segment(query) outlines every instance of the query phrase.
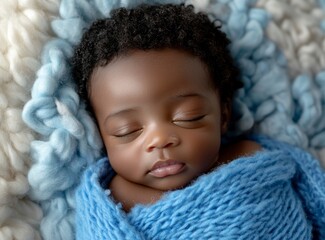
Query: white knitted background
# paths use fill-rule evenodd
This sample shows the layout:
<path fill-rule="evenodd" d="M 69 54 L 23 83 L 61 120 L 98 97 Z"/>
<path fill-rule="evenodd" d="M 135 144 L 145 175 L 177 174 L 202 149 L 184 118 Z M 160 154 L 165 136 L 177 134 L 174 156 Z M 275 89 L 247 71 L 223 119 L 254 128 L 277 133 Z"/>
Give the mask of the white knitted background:
<path fill-rule="evenodd" d="M 52 20 L 58 16 L 60 0 L 1 0 L 0 5 L 0 240 L 27 240 L 40 239 L 39 226 L 42 216 L 41 207 L 27 198 L 29 187 L 26 177 L 30 166 L 32 164 L 29 156 L 30 142 L 38 137 L 22 122 L 21 115 L 23 106 L 30 98 L 30 90 L 35 79 L 36 73 L 41 65 L 41 52 L 44 45 L 53 35 L 50 24 Z M 275 42 L 284 53 L 288 61 L 288 71 L 293 79 L 301 73 L 308 73 L 312 75 L 325 69 L 325 37 L 319 26 L 322 21 L 325 29 L 325 11 L 319 7 L 317 0 L 258 0 L 256 6 L 264 9 L 269 12 L 272 20 L 267 27 L 268 38 Z M 215 0 L 192 0 L 193 4 L 200 10 L 209 11 L 209 5 Z M 325 164 L 325 149 L 318 150 L 320 160 Z"/>
<path fill-rule="evenodd" d="M 55 0 L 1 0 L 0 9 L 0 128 L 0 240 L 36 240 L 41 238 L 38 229 L 39 223 L 42 217 L 42 212 L 40 207 L 28 199 L 27 194 L 29 187 L 26 176 L 31 162 L 29 155 L 29 144 L 35 137 L 31 130 L 24 125 L 21 116 L 22 109 L 25 103 L 30 97 L 30 90 L 34 81 L 37 69 L 40 67 L 41 50 L 46 41 L 53 35 L 51 31 L 50 22 L 53 17 L 58 15 L 59 1 Z"/>

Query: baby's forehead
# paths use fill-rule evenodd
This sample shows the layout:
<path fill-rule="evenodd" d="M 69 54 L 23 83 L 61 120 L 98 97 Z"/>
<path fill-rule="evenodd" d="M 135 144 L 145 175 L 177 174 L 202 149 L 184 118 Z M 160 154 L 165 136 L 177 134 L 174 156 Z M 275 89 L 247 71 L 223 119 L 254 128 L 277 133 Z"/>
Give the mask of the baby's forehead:
<path fill-rule="evenodd" d="M 157 101 L 160 95 L 173 97 L 174 96 L 194 93 L 196 91 L 203 91 L 217 90 L 206 65 L 198 58 L 187 52 L 176 49 L 160 49 L 145 51 L 141 50 L 135 51 L 115 59 L 106 65 L 98 68 L 94 73 L 90 85 L 90 96 L 95 96 L 102 92 L 103 97 L 107 95 L 114 96 L 122 96 L 122 92 L 126 96 L 134 96 L 137 91 L 139 96 L 134 98 L 135 101 L 145 94 L 151 93 L 154 95 L 147 99 L 150 101 Z M 174 92 L 175 89 L 180 89 L 183 91 Z"/>
<path fill-rule="evenodd" d="M 165 98 L 170 95 L 175 96 L 187 94 L 203 94 L 208 91 L 215 90 L 211 85 L 211 78 L 204 65 L 199 59 L 188 54 L 174 49 L 165 49 L 157 51 L 139 51 L 132 54 L 116 60 L 98 69 L 93 75 L 90 88 L 91 96 L 101 96 L 102 98 L 109 96 L 112 98 L 122 100 L 128 99 L 128 102 L 133 101 L 137 101 L 145 96 L 147 101 L 154 101 Z"/>
<path fill-rule="evenodd" d="M 171 48 L 167 48 L 163 49 L 139 50 L 134 50 L 122 56 L 118 56 L 108 63 L 95 69 L 92 75 L 92 80 L 94 81 L 101 76 L 106 75 L 117 78 L 121 78 L 125 75 L 133 74 L 136 75 L 152 75 L 152 80 L 158 79 L 162 76 L 172 77 L 176 81 L 180 78 L 191 78 L 195 77 L 200 78 L 203 76 L 210 78 L 208 67 L 200 58 L 190 53 L 183 50 Z M 203 85 L 206 82 L 202 81 Z"/>

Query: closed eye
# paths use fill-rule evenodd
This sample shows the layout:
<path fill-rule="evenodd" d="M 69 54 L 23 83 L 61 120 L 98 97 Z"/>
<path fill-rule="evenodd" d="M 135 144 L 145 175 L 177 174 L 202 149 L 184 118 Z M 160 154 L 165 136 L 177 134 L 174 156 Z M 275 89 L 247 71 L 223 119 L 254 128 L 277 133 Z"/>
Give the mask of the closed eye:
<path fill-rule="evenodd" d="M 190 117 L 184 117 L 174 120 L 173 123 L 178 126 L 184 128 L 190 129 L 199 128 L 203 126 L 204 126 L 204 121 L 201 120 L 207 115 L 199 115 L 201 116 L 194 117 L 188 118 Z"/>
<path fill-rule="evenodd" d="M 130 131 L 123 133 L 117 133 L 112 136 L 119 138 L 124 138 L 129 137 L 137 133 L 141 133 L 139 132 L 143 130 L 141 129 L 138 129 Z"/>
<path fill-rule="evenodd" d="M 192 122 L 198 121 L 205 117 L 205 115 L 201 115 L 203 116 L 199 116 L 191 118 L 186 119 L 185 117 L 185 119 L 175 120 L 177 121 Z"/>
<path fill-rule="evenodd" d="M 204 118 L 205 116 L 206 115 L 202 115 L 195 117 L 191 118 L 187 118 L 174 120 L 174 122 L 191 122 L 198 121 Z"/>

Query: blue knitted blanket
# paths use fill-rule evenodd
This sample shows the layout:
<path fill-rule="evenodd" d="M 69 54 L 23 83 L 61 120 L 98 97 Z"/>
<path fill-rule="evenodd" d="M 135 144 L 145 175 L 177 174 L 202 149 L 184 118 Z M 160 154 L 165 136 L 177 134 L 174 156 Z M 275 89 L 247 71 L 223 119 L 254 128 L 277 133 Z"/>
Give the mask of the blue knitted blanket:
<path fill-rule="evenodd" d="M 75 46 L 80 40 L 83 32 L 96 19 L 109 16 L 111 10 L 122 6 L 130 8 L 142 3 L 171 3 L 178 4 L 182 2 L 188 4 L 195 3 L 196 10 L 206 12 L 212 20 L 221 19 L 223 29 L 232 42 L 230 49 L 233 57 L 240 69 L 244 86 L 235 97 L 233 109 L 234 136 L 249 132 L 266 135 L 302 148 L 316 154 L 320 153 L 325 164 L 325 68 L 324 47 L 325 22 L 321 16 L 325 9 L 325 0 L 296 1 L 266 0 L 57 0 L 44 4 L 34 4 L 34 1 L 1 1 L 13 3 L 7 6 L 23 13 L 23 18 L 18 18 L 28 26 L 27 31 L 10 31 L 8 44 L 3 43 L 0 48 L 11 59 L 9 63 L 18 58 L 27 66 L 22 69 L 3 61 L 4 67 L 17 72 L 19 77 L 32 70 L 36 65 L 24 56 L 31 54 L 23 46 L 23 41 L 28 34 L 33 32 L 26 17 L 37 21 L 38 17 L 30 9 L 39 7 L 46 8 L 54 2 L 60 3 L 60 10 L 57 17 L 53 17 L 51 27 L 55 36 L 48 41 L 43 50 L 41 66 L 31 92 L 31 98 L 24 107 L 23 118 L 27 125 L 37 132 L 38 138 L 31 143 L 32 162 L 28 175 L 28 181 L 30 186 L 29 197 L 42 206 L 43 216 L 40 224 L 30 220 L 18 218 L 38 227 L 44 240 L 75 240 L 75 191 L 80 182 L 80 177 L 84 170 L 102 156 L 102 142 L 95 123 L 85 110 L 72 81 L 70 60 Z M 26 162 L 15 154 L 16 150 L 27 152 L 20 144 L 28 142 L 30 138 L 17 140 L 8 148 L 7 139 L 15 139 L 15 133 L 4 136 L 5 147 L 12 158 L 7 166 L 16 166 L 20 177 L 22 166 L 25 170 Z M 0 110 L 23 100 L 18 91 L 6 91 L 6 87 L 0 89 L 0 99 L 6 99 Z M 1 121 L 19 114 L 15 109 L 1 116 L 0 127 L 14 131 L 22 125 L 13 121 Z M 8 186 L 13 186 L 9 192 L 5 183 L 5 194 L 21 194 L 20 187 L 9 180 Z M 317 180 L 309 191 L 314 192 L 324 181 Z M 23 38 L 16 40 L 16 32 L 22 34 Z M 35 41 L 31 38 L 26 43 L 28 47 Z M 13 85 L 21 87 L 22 79 Z M 12 52 L 7 49 L 11 46 L 17 45 Z M 11 85 L 5 79 L 4 84 L 12 89 Z M 37 33 L 36 41 L 44 36 Z M 11 22 L 9 30 L 17 26 Z M 7 94 L 12 95 L 12 99 L 6 100 Z M 5 206 L 13 207 L 10 200 Z M 51 23 L 41 22 L 45 27 Z M 4 171 L 1 164 L 1 170 L 6 174 L 11 171 Z M 28 188 L 23 180 L 23 189 Z M 12 225 L 12 221 L 5 221 L 6 224 Z M 108 221 L 107 216 L 101 220 Z M 26 239 L 25 231 L 22 238 Z M 313 170 L 308 170 L 308 176 Z M 40 27 L 37 31 L 44 29 Z"/>
<path fill-rule="evenodd" d="M 152 205 L 137 205 L 127 214 L 121 209 L 121 205 L 114 203 L 109 191 L 102 188 L 100 184 L 106 184 L 114 176 L 106 157 L 86 170 L 77 192 L 77 239 L 178 239 L 305 239 L 325 239 L 325 175 L 316 161 L 310 155 L 299 149 L 285 144 L 259 138 L 263 150 L 252 156 L 242 157 L 222 166 L 210 173 L 200 177 L 188 187 L 167 193 L 159 201 Z"/>

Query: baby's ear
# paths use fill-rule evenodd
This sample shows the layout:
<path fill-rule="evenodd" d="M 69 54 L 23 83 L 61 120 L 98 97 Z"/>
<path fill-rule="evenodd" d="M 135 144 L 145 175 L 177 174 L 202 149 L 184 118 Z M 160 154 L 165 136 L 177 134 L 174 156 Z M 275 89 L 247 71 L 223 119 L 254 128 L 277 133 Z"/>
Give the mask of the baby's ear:
<path fill-rule="evenodd" d="M 231 116 L 231 105 L 230 101 L 228 101 L 226 102 L 221 104 L 221 133 L 223 134 L 227 132 L 229 123 Z"/>

